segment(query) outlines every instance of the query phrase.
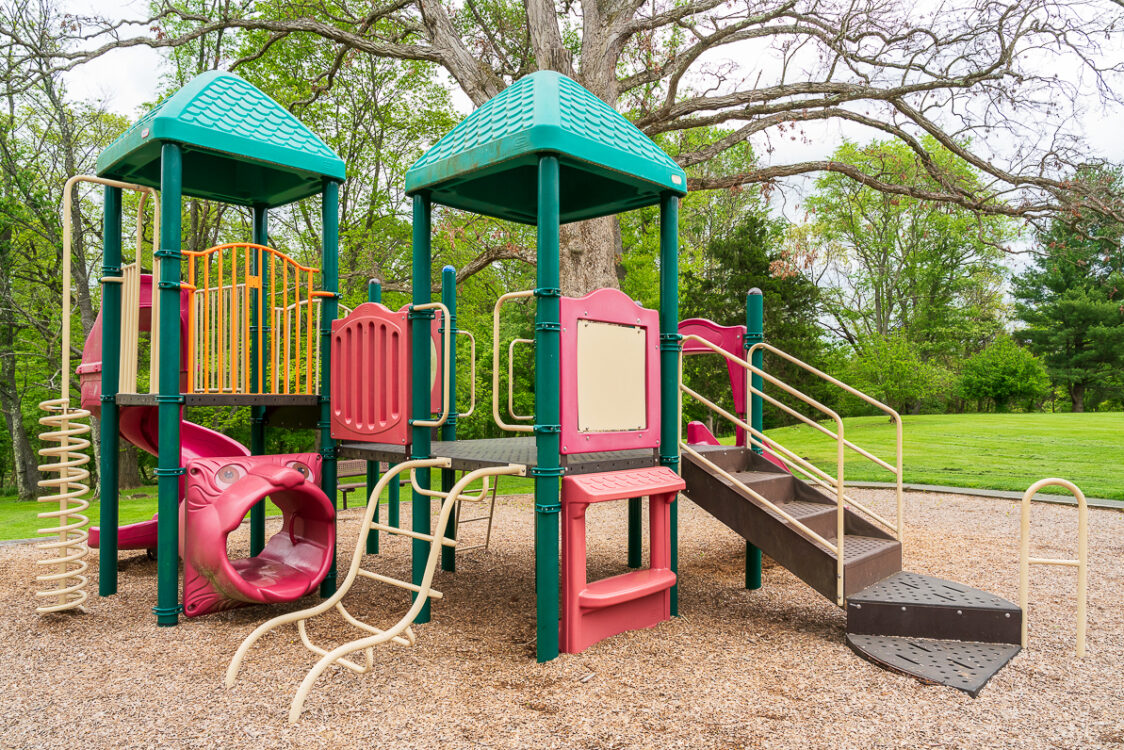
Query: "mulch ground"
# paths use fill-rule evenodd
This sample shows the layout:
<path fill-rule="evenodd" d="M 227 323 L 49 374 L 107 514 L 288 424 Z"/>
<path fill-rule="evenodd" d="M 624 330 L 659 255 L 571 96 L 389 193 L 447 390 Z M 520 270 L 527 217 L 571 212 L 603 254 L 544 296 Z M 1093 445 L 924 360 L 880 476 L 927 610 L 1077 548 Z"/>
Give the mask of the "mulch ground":
<path fill-rule="evenodd" d="M 680 617 L 649 630 L 627 633 L 543 665 L 534 662 L 533 515 L 529 497 L 501 499 L 490 552 L 466 552 L 456 574 L 440 573 L 434 585 L 445 593 L 412 649 L 382 646 L 372 675 L 333 668 L 317 683 L 298 725 L 287 724 L 287 706 L 313 660 L 291 627 L 267 637 L 250 652 L 236 687 L 224 690 L 222 676 L 236 647 L 257 623 L 299 605 L 246 608 L 157 629 L 150 607 L 155 603 L 155 564 L 136 552 L 122 560 L 119 595 L 89 600 L 89 614 L 37 616 L 31 597 L 37 551 L 27 546 L 0 547 L 0 748 L 252 747 L 769 748 L 1124 748 L 1124 513 L 1093 510 L 1091 516 L 1088 657 L 1074 658 L 1074 571 L 1036 567 L 1032 592 L 1030 648 L 997 675 L 978 698 L 882 670 L 858 658 L 844 645 L 844 614 L 778 565 L 765 568 L 763 590 L 743 589 L 743 541 L 688 501 L 680 503 Z M 1017 506 L 1013 502 L 914 493 L 907 499 L 906 569 L 956 580 L 1014 599 L 1017 595 Z M 589 508 L 590 579 L 625 570 L 625 505 L 605 504 Z M 1035 506 L 1034 555 L 1074 556 L 1076 511 L 1068 507 Z M 349 595 L 348 608 L 385 625 L 405 607 L 402 594 L 365 580 Z M 400 538 L 366 566 L 393 575 L 407 575 L 409 541 Z M 310 627 L 313 639 L 327 645 L 356 637 L 338 617 L 327 616 Z M 341 514 L 341 567 L 351 558 L 358 510 Z M 880 510 L 891 510 L 892 495 L 874 490 L 857 493 Z M 246 528 L 232 539 L 232 553 L 246 554 Z"/>

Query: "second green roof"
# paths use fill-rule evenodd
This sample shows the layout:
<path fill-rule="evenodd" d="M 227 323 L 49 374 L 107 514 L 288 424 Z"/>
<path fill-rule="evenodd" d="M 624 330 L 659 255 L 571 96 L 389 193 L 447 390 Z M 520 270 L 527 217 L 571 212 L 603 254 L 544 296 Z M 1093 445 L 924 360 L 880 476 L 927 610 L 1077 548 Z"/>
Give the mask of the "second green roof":
<path fill-rule="evenodd" d="M 686 174 L 661 148 L 613 109 L 570 78 L 551 71 L 541 71 L 520 79 L 477 109 L 422 156 L 405 175 L 408 194 L 425 192 L 434 202 L 486 215 L 532 224 L 537 220 L 537 157 L 548 152 L 559 156 L 561 191 L 560 215 L 562 223 L 612 214 L 658 203 L 662 193 L 686 194 Z"/>

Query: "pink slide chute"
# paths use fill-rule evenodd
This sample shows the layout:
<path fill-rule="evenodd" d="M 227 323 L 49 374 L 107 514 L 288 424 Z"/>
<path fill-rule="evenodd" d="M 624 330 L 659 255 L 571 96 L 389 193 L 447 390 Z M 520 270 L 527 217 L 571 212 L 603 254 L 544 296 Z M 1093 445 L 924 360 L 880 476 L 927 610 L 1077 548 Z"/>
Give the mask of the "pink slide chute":
<path fill-rule="evenodd" d="M 185 420 L 181 422 L 181 465 L 196 458 L 235 456 L 247 456 L 251 453 L 243 444 L 221 433 Z M 100 310 L 83 349 L 82 362 L 78 369 L 81 387 L 81 405 L 96 416 L 100 415 L 102 357 L 102 319 Z M 119 433 L 124 440 L 153 455 L 158 455 L 158 406 L 132 406 L 119 408 Z M 118 548 L 124 550 L 156 548 L 157 539 L 157 517 L 150 520 L 121 526 L 118 532 Z M 151 319 L 152 276 L 144 273 L 140 278 L 140 323 L 142 330 L 150 329 Z M 181 341 L 186 341 L 187 309 L 187 292 L 181 296 Z M 92 527 L 89 534 L 89 546 L 98 548 L 100 540 L 100 528 Z M 181 503 L 184 496 L 184 485 L 181 481 Z"/>

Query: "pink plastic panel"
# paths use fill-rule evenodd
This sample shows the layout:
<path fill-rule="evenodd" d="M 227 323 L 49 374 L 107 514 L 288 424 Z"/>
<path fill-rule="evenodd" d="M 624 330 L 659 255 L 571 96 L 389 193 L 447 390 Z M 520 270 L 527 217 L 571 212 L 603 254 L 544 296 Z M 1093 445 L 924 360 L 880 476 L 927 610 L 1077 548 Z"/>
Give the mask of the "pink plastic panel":
<path fill-rule="evenodd" d="M 291 601 L 314 591 L 331 567 L 335 537 L 334 510 L 328 498 L 318 486 L 322 459 L 317 453 L 197 459 L 187 462 L 187 496 L 181 508 L 181 555 L 184 561 L 184 613 L 191 617 L 247 604 Z M 250 507 L 268 496 L 282 512 L 282 526 L 256 557 L 230 560 L 227 551 L 227 536 L 239 526 Z"/>
<path fill-rule="evenodd" d="M 644 309 L 622 291 L 606 288 L 597 290 L 581 298 L 562 297 L 560 301 L 561 339 L 560 353 L 561 453 L 568 454 L 659 447 L 659 321 L 657 311 Z M 587 320 L 645 328 L 645 364 L 646 418 L 644 428 L 637 430 L 605 432 L 582 432 L 579 428 L 577 377 L 578 320 Z"/>
<path fill-rule="evenodd" d="M 438 376 L 434 379 L 431 391 L 431 413 L 440 413 L 442 406 L 442 393 L 444 370 L 440 369 L 443 353 L 443 335 L 440 330 L 443 322 L 443 313 L 439 310 L 434 310 L 434 317 L 431 324 L 431 367 L 436 370 Z M 411 305 L 407 304 L 400 308 L 398 312 L 408 316 Z M 408 358 L 407 363 L 408 368 L 412 366 L 412 360 Z M 407 388 L 412 387 L 412 380 L 407 384 Z M 407 410 L 412 406 L 407 401 Z M 407 331 L 411 330 L 407 327 Z"/>
<path fill-rule="evenodd" d="M 339 439 L 398 444 L 406 444 L 409 438 L 410 381 L 409 372 L 410 353 L 407 314 L 404 310 L 395 312 L 378 303 L 363 303 L 345 318 L 332 323 L 332 437 Z"/>
<path fill-rule="evenodd" d="M 721 326 L 707 319 L 692 318 L 680 321 L 678 330 L 681 335 L 696 335 L 740 359 L 744 359 L 745 353 L 744 344 L 745 326 Z M 743 369 L 727 361 L 727 366 L 731 384 L 735 413 L 742 418 L 746 418 L 746 375 Z M 683 351 L 685 355 L 708 353 L 716 357 L 712 351 L 696 341 L 683 341 Z M 739 426 L 736 430 L 736 444 L 743 447 L 746 443 L 744 432 Z"/>

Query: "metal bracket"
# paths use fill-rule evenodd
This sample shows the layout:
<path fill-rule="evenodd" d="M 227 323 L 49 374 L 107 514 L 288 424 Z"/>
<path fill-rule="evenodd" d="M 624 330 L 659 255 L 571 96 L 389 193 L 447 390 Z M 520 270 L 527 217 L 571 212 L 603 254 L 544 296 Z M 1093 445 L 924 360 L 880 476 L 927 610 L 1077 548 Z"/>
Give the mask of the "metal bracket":
<path fill-rule="evenodd" d="M 158 394 L 156 397 L 157 404 L 172 403 L 181 405 L 185 403 L 185 399 L 183 394 L 168 395 L 164 394 Z"/>
<path fill-rule="evenodd" d="M 742 336 L 743 342 L 743 348 L 748 349 L 752 347 L 756 343 L 758 343 L 764 340 L 764 333 L 747 333 Z"/>
<path fill-rule="evenodd" d="M 660 456 L 659 461 L 660 465 L 674 468 L 680 464 L 680 456 Z"/>
<path fill-rule="evenodd" d="M 421 319 L 430 320 L 434 319 L 436 312 L 435 310 L 429 309 L 419 311 L 414 309 L 412 304 L 407 315 L 407 320 L 416 320 Z"/>
<path fill-rule="evenodd" d="M 107 394 L 103 393 L 100 397 L 100 403 L 116 403 L 116 394 Z"/>
<path fill-rule="evenodd" d="M 541 287 L 533 289 L 534 296 L 546 298 L 551 297 L 561 297 L 561 289 L 556 287 Z"/>
<path fill-rule="evenodd" d="M 546 514 L 559 513 L 561 510 L 561 503 L 554 503 L 547 505 L 542 505 L 536 504 L 535 508 L 536 512 Z"/>
<path fill-rule="evenodd" d="M 166 258 L 178 260 L 182 260 L 184 256 L 180 250 L 161 249 L 154 252 L 154 257 L 163 259 Z"/>
<path fill-rule="evenodd" d="M 182 287 L 182 282 L 158 281 L 158 289 L 167 289 L 180 290 Z"/>
<path fill-rule="evenodd" d="M 536 424 L 532 426 L 535 433 L 548 434 L 557 434 L 561 432 L 561 424 Z"/>
<path fill-rule="evenodd" d="M 330 446 L 325 446 L 320 448 L 319 453 L 324 459 L 335 459 L 338 455 L 338 448 L 334 445 Z"/>
<path fill-rule="evenodd" d="M 155 606 L 152 608 L 152 612 L 159 617 L 167 615 L 180 615 L 183 611 L 182 603 L 171 607 L 165 607 Z"/>
<path fill-rule="evenodd" d="M 561 324 L 557 322 L 539 322 L 535 324 L 535 330 L 540 331 L 561 331 Z"/>
<path fill-rule="evenodd" d="M 178 467 L 174 469 L 165 469 L 157 468 L 154 472 L 157 477 L 168 476 L 183 476 L 186 472 L 185 467 Z"/>
<path fill-rule="evenodd" d="M 556 476 L 563 476 L 566 472 L 565 467 L 540 467 L 536 466 L 531 469 L 531 476 L 537 476 L 547 477 Z"/>

